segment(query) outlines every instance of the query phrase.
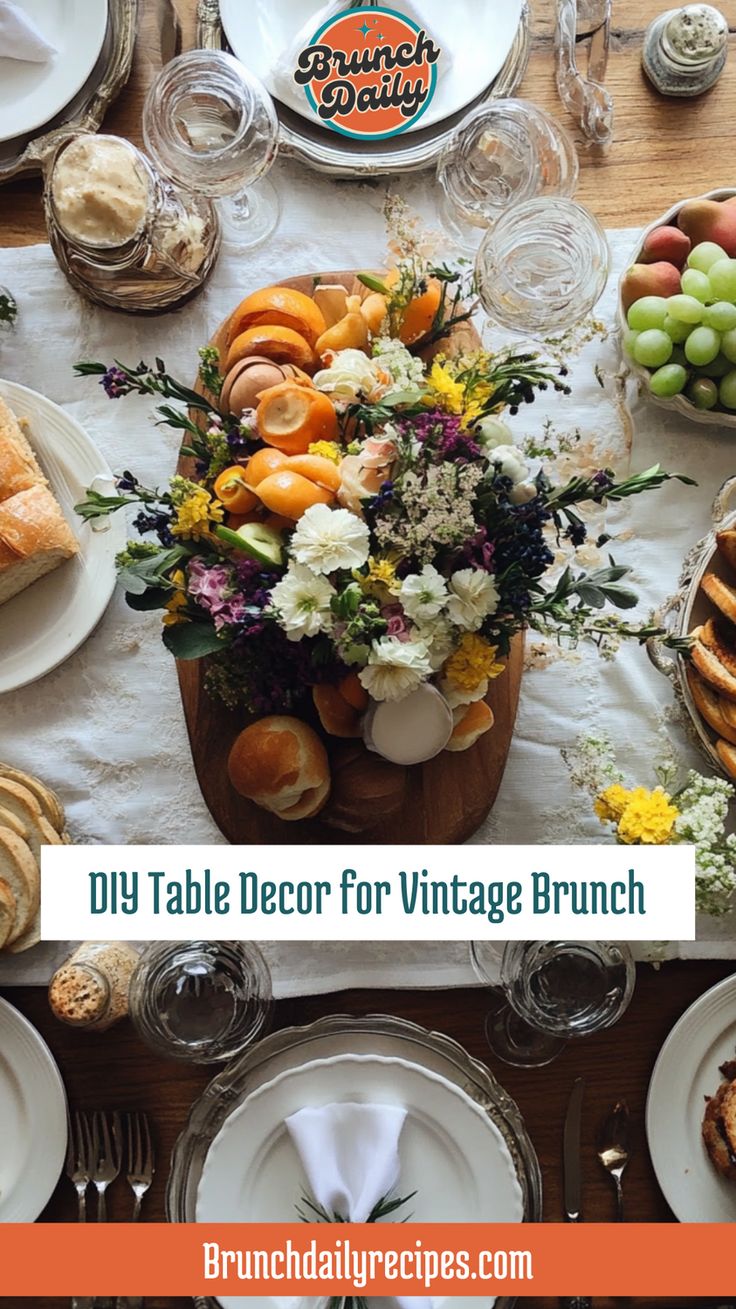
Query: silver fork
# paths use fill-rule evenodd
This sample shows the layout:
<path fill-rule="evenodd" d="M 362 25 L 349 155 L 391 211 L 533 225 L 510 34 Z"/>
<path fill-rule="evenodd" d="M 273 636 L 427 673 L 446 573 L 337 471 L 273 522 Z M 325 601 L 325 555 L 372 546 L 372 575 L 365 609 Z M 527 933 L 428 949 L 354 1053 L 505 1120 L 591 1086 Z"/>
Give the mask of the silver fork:
<path fill-rule="evenodd" d="M 143 1198 L 151 1186 L 155 1170 L 155 1160 L 149 1121 L 146 1113 L 128 1113 L 126 1120 L 126 1131 L 128 1151 L 127 1180 L 134 1195 L 132 1222 L 139 1220 Z M 116 1309 L 142 1309 L 143 1297 L 117 1297 Z"/>
<path fill-rule="evenodd" d="M 119 1175 L 122 1163 L 122 1132 L 120 1115 L 116 1112 L 110 1115 L 98 1110 L 93 1116 L 93 1144 L 95 1165 L 92 1177 L 98 1195 L 97 1216 L 98 1222 L 107 1222 L 106 1192 L 108 1187 Z M 113 1299 L 109 1296 L 95 1298 L 96 1309 L 113 1309 Z"/>
<path fill-rule="evenodd" d="M 68 1138 L 65 1170 L 77 1193 L 78 1213 L 78 1221 L 85 1224 L 87 1217 L 87 1209 L 86 1198 L 93 1168 L 93 1134 L 88 1115 L 77 1110 L 73 1116 L 68 1111 Z M 72 1309 L 93 1309 L 94 1297 L 73 1296 L 71 1300 Z"/>

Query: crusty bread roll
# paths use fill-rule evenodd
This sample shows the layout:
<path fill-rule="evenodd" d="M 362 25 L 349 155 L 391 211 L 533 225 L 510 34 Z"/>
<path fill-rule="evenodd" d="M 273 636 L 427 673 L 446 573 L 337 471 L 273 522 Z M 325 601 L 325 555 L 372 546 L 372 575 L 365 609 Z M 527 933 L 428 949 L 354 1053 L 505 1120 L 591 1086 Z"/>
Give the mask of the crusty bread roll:
<path fill-rule="evenodd" d="M 452 735 L 446 747 L 450 752 L 461 752 L 471 747 L 484 734 L 493 727 L 495 719 L 492 711 L 483 699 L 471 704 L 458 715 Z"/>
<path fill-rule="evenodd" d="M 314 730 L 297 718 L 274 715 L 263 718 L 245 729 L 236 740 L 231 750 L 228 763 L 230 781 L 237 792 L 285 821 L 294 821 L 314 816 L 324 807 L 330 791 L 330 769 L 326 751 L 322 742 Z"/>
<path fill-rule="evenodd" d="M 337 745 L 333 752 L 334 771 L 331 795 L 322 819 L 331 827 L 355 834 L 361 834 L 377 827 L 386 819 L 400 810 L 407 800 L 407 769 L 370 752 L 359 742 L 345 741 Z"/>
<path fill-rule="evenodd" d="M 711 601 L 729 621 L 736 622 L 736 589 L 715 574 L 709 573 L 704 576 L 701 585 L 702 589 Z"/>
<path fill-rule="evenodd" d="M 21 492 L 0 503 L 0 605 L 78 553 L 78 543 L 49 488 L 39 484 Z"/>

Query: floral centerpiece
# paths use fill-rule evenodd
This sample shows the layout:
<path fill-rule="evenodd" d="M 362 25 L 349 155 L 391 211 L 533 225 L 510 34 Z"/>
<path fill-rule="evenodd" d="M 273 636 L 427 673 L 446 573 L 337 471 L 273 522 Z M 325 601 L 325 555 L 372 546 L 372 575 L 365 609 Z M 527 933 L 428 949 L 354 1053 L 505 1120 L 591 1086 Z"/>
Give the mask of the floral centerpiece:
<path fill-rule="evenodd" d="M 655 630 L 623 617 L 638 601 L 624 581 L 628 570 L 612 560 L 593 571 L 575 567 L 574 553 L 586 540 L 583 506 L 617 501 L 658 487 L 670 476 L 658 466 L 619 480 L 605 468 L 554 486 L 543 467 L 529 467 L 503 418 L 548 389 L 568 395 L 566 370 L 522 349 L 490 354 L 460 330 L 472 313 L 469 275 L 413 256 L 384 279 L 365 274 L 353 296 L 344 287 L 315 287 L 312 301 L 326 330 L 312 345 L 312 311 L 271 287 L 236 309 L 223 349 L 202 348 L 199 391 L 180 385 L 163 365 L 79 364 L 79 373 L 98 377 L 111 399 L 137 392 L 161 398 L 160 419 L 183 431 L 187 471 L 162 489 L 144 488 L 130 472 L 118 477 L 114 496 L 90 491 L 78 510 L 87 520 L 133 504 L 137 535 L 119 560 L 121 580 L 133 609 L 162 609 L 164 643 L 178 659 L 209 657 L 207 682 L 210 692 L 257 715 L 299 713 L 314 699 L 328 732 L 338 715 L 346 736 L 366 731 L 368 743 L 390 758 L 402 706 L 422 695 L 422 719 L 432 723 L 407 764 L 471 742 L 494 721 L 484 702 L 490 683 L 503 672 L 513 637 L 527 628 L 576 642 L 587 637 L 607 651 L 625 636 L 644 642 Z M 282 361 L 297 310 L 304 352 L 291 355 L 290 373 L 242 405 L 244 368 Z M 282 325 L 263 328 L 268 312 Z"/>

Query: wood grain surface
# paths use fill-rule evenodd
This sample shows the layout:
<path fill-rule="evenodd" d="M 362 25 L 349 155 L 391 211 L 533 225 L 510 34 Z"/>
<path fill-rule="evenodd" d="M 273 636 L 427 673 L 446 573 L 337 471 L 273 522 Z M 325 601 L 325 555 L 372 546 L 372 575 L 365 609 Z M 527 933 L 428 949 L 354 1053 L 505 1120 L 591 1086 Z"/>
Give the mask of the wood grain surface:
<path fill-rule="evenodd" d="M 658 1188 L 647 1150 L 644 1129 L 646 1092 L 656 1056 L 673 1024 L 699 995 L 735 970 L 733 963 L 670 962 L 657 969 L 645 964 L 638 968 L 637 987 L 629 1011 L 614 1029 L 570 1046 L 557 1061 L 543 1070 L 518 1070 L 491 1060 L 484 1034 L 486 999 L 483 990 L 355 992 L 279 1002 L 276 1019 L 277 1026 L 303 1025 L 329 1013 L 360 1014 L 390 1012 L 451 1035 L 476 1057 L 491 1062 L 494 1073 L 520 1106 L 539 1157 L 543 1175 L 545 1220 L 563 1220 L 561 1157 L 563 1117 L 574 1078 L 580 1074 L 587 1080 L 583 1114 L 584 1214 L 585 1221 L 614 1221 L 614 1189 L 594 1156 L 595 1127 L 616 1099 L 626 1098 L 632 1111 L 634 1154 L 624 1180 L 628 1222 L 671 1221 L 672 1216 Z M 51 1015 L 42 989 L 6 989 L 3 996 L 21 1009 L 43 1034 L 59 1063 L 73 1107 L 146 1110 L 152 1115 L 157 1137 L 158 1169 L 153 1190 L 144 1206 L 143 1220 L 162 1220 L 168 1157 L 192 1104 L 210 1079 L 207 1071 L 157 1059 L 137 1042 L 127 1022 L 102 1035 L 84 1034 L 61 1026 Z M 75 1198 L 71 1185 L 63 1179 L 42 1219 L 71 1221 L 76 1217 Z M 130 1215 L 130 1197 L 124 1180 L 111 1187 L 111 1218 L 124 1222 Z M 186 1300 L 147 1300 L 147 1309 L 188 1309 Z M 63 1300 L 33 1299 L 36 1309 L 61 1309 Z M 616 1309 L 617 1301 L 597 1298 L 594 1309 Z M 0 1309 L 11 1309 L 11 1301 L 0 1298 Z M 529 1300 L 541 1308 L 546 1302 Z"/>

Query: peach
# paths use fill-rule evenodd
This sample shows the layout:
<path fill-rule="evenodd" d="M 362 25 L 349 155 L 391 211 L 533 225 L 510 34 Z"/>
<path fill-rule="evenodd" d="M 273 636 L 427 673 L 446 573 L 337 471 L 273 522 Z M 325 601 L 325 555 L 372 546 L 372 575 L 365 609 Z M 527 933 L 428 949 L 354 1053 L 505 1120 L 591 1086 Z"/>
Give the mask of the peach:
<path fill-rule="evenodd" d="M 628 269 L 623 277 L 621 291 L 624 309 L 627 311 L 635 301 L 645 296 L 658 296 L 667 298 L 681 292 L 681 277 L 679 269 L 669 262 L 661 261 L 653 264 L 634 264 Z"/>
<path fill-rule="evenodd" d="M 713 242 L 721 246 L 731 258 L 736 256 L 736 211 L 733 205 L 709 200 L 694 200 L 686 203 L 679 212 L 678 223 L 680 228 L 691 240 L 694 246 L 703 242 Z"/>
<path fill-rule="evenodd" d="M 663 226 L 649 233 L 645 241 L 639 261 L 644 264 L 651 264 L 661 262 L 668 262 L 681 269 L 684 265 L 692 247 L 690 239 L 679 227 Z"/>

